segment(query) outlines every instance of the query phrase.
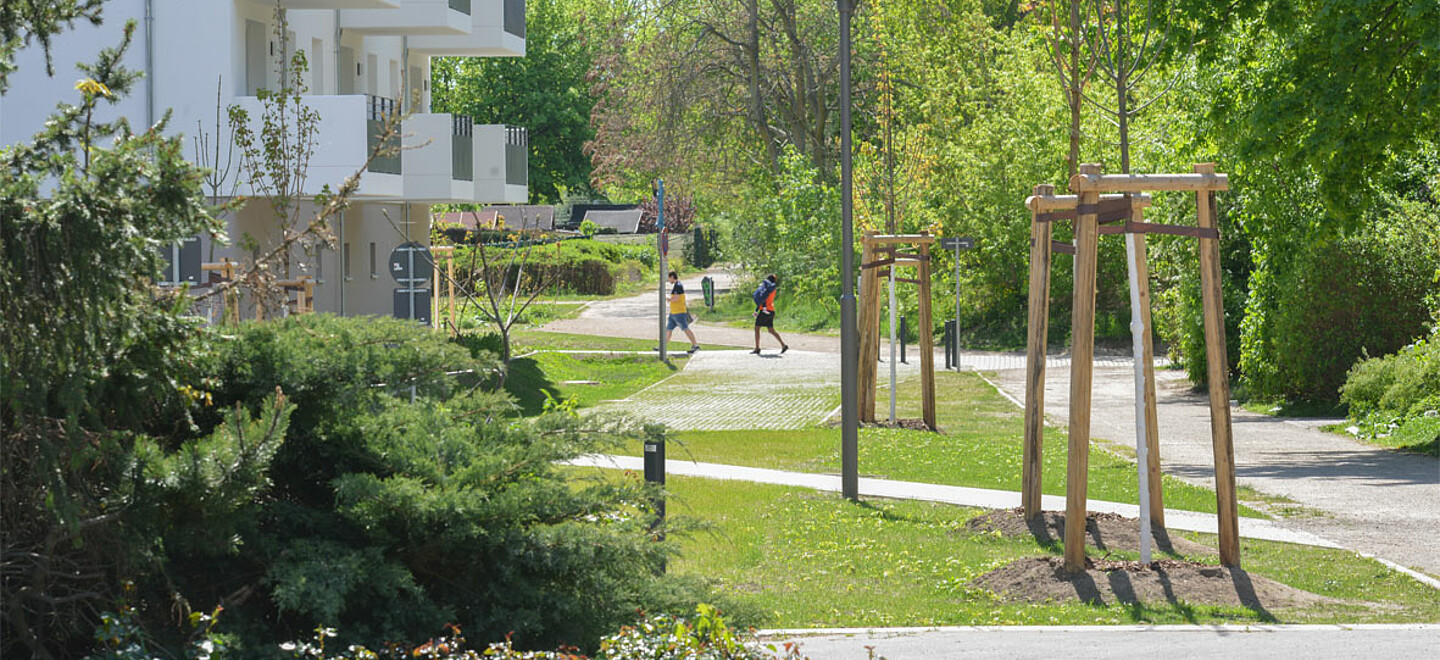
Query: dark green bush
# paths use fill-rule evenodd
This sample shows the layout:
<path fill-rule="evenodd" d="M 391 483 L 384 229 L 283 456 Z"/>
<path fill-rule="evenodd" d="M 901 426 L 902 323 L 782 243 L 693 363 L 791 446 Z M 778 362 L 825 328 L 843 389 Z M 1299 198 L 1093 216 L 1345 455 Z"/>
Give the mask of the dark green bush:
<path fill-rule="evenodd" d="M 192 602 L 216 602 L 241 588 L 256 594 L 246 603 L 227 608 L 227 623 L 242 632 L 244 649 L 259 655 L 277 635 L 294 639 L 322 624 L 344 630 L 344 641 L 375 645 L 388 640 L 420 640 L 451 621 L 478 638 L 499 639 L 512 632 L 515 643 L 530 648 L 566 643 L 589 647 L 639 611 L 693 606 L 703 588 L 655 575 L 670 546 L 651 539 L 648 489 L 640 480 L 577 482 L 554 462 L 603 449 L 642 430 L 559 412 L 521 420 L 505 414 L 512 405 L 504 395 L 459 389 L 447 372 L 492 370 L 490 354 L 451 343 L 438 334 L 403 321 L 308 315 L 244 327 L 221 345 L 210 369 L 216 407 L 249 406 L 258 393 L 284 389 L 296 406 L 285 441 L 272 464 L 270 497 L 252 527 L 241 531 L 244 553 L 193 562 L 173 577 Z"/>
<path fill-rule="evenodd" d="M 1440 217 L 1402 215 L 1375 224 L 1356 234 L 1304 247 L 1288 258 L 1275 257 L 1265 268 L 1252 293 L 1242 365 L 1251 397 L 1334 403 L 1352 365 L 1364 355 L 1391 354 L 1423 334 L 1432 319 L 1429 296 L 1433 295 L 1440 256 L 1434 241 L 1440 234 Z"/>
<path fill-rule="evenodd" d="M 646 246 L 617 244 L 585 239 L 574 239 L 551 244 L 515 248 L 500 246 L 460 246 L 456 253 L 457 280 L 466 289 L 479 280 L 487 261 L 493 270 L 506 272 L 507 289 L 518 277 L 537 278 L 551 283 L 550 292 L 566 292 L 587 295 L 609 295 L 614 293 L 619 282 L 638 277 L 642 271 L 653 270 L 657 259 L 654 249 Z M 483 258 L 477 250 L 484 250 Z"/>
<path fill-rule="evenodd" d="M 1396 436 L 1390 444 L 1427 448 L 1434 453 L 1440 440 L 1440 333 L 1432 332 L 1430 336 L 1403 348 L 1394 354 L 1360 361 L 1351 369 L 1341 390 L 1341 401 L 1349 406 L 1351 418 L 1360 434 L 1372 436 L 1385 435 Z"/>

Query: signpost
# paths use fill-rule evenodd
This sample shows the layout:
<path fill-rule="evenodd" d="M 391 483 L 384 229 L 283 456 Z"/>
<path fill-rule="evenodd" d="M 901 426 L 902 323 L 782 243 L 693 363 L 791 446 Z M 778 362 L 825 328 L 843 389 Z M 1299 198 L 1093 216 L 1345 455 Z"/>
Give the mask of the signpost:
<path fill-rule="evenodd" d="M 658 239 L 657 244 L 659 255 L 658 265 L 659 283 L 659 305 L 658 348 L 659 358 L 663 363 L 667 358 L 666 333 L 666 323 L 668 319 L 668 312 L 666 302 L 668 239 L 664 222 L 664 190 L 663 179 L 657 179 L 655 189 Z"/>
<path fill-rule="evenodd" d="M 393 316 L 420 321 L 426 325 L 430 325 L 430 289 L 425 286 L 429 283 L 433 264 L 433 259 L 427 246 L 413 242 L 407 242 L 397 247 L 391 252 L 389 260 L 389 271 L 392 277 L 400 286 L 394 290 Z"/>
<path fill-rule="evenodd" d="M 960 250 L 974 249 L 974 239 L 969 237 L 944 237 L 939 240 L 941 249 L 953 250 L 955 261 L 955 317 L 956 322 L 953 339 L 954 343 L 954 367 L 957 372 L 961 371 L 961 364 L 958 337 L 958 321 L 960 317 L 960 303 L 961 299 L 960 278 Z"/>

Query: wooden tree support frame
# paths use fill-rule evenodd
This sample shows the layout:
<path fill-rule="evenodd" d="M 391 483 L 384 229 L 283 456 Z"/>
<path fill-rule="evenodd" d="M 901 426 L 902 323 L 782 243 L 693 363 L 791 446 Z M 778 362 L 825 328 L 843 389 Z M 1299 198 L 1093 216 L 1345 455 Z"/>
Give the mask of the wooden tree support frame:
<path fill-rule="evenodd" d="M 919 344 L 922 378 L 922 418 L 928 429 L 937 430 L 930 286 L 931 277 L 929 251 L 936 238 L 928 234 L 908 235 L 882 235 L 868 231 L 862 239 L 861 284 L 861 307 L 858 319 L 860 341 L 857 392 L 860 421 L 875 422 L 876 386 L 880 345 L 880 283 L 889 273 L 889 267 L 916 266 L 917 276 L 913 279 L 896 280 L 919 285 Z M 914 247 L 916 251 L 909 253 L 899 252 L 901 245 Z"/>
<path fill-rule="evenodd" d="M 1048 329 L 1049 277 L 1052 256 L 1051 223 L 1068 215 L 1075 220 L 1075 266 L 1072 317 L 1072 351 L 1067 469 L 1067 522 L 1085 520 L 1088 472 L 1098 238 L 1101 233 L 1135 233 L 1136 237 L 1138 276 L 1141 287 L 1141 314 L 1144 331 L 1146 447 L 1152 522 L 1164 526 L 1161 494 L 1147 272 L 1143 235 L 1150 232 L 1201 238 L 1199 249 L 1209 383 L 1212 440 L 1215 465 L 1220 559 L 1225 566 L 1239 567 L 1238 506 L 1235 494 L 1233 447 L 1217 232 L 1214 193 L 1228 189 L 1228 175 L 1215 173 L 1214 164 L 1195 164 L 1193 174 L 1105 175 L 1098 164 L 1085 164 L 1069 183 L 1074 195 L 1055 196 L 1053 186 L 1036 186 L 1026 205 L 1032 211 L 1025 432 L 1022 483 L 1022 502 L 1027 519 L 1040 513 L 1041 451 L 1043 440 L 1045 351 Z M 1144 224 L 1142 213 L 1149 200 L 1144 192 L 1193 191 L 1197 197 L 1197 226 L 1191 227 Z M 1066 524 L 1065 563 L 1067 570 L 1083 570 L 1085 524 Z M 1130 194 L 1133 208 L 1116 210 L 1116 199 L 1122 199 Z M 1125 221 L 1113 230 L 1101 226 L 1102 219 L 1109 222 Z"/>
<path fill-rule="evenodd" d="M 438 332 L 442 329 L 443 324 L 439 322 L 441 307 L 439 293 L 441 281 L 440 259 L 446 259 L 446 274 L 445 281 L 448 287 L 447 302 L 449 325 L 451 336 L 458 335 L 454 271 L 455 251 L 455 246 L 432 246 L 430 250 L 432 255 L 433 272 L 432 287 L 432 312 L 431 317 L 434 329 Z"/>

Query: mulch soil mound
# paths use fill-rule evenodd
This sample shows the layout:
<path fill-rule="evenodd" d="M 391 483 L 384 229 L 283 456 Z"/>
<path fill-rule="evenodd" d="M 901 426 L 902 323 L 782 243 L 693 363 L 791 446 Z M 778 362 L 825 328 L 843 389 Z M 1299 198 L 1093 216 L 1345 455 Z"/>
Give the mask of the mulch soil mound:
<path fill-rule="evenodd" d="M 1097 605 L 1179 603 L 1245 607 L 1264 614 L 1274 608 L 1300 608 L 1339 601 L 1300 590 L 1241 570 L 1171 558 L 1159 559 L 1146 566 L 1134 561 L 1087 559 L 1086 571 L 1066 572 L 1062 557 L 1048 556 L 1021 559 L 976 578 L 974 585 L 995 592 L 1005 600 L 1038 603 L 1076 600 Z M 966 530 L 972 533 L 998 532 L 1007 537 L 1032 537 L 1044 547 L 1058 547 L 1064 538 L 1065 516 L 1060 512 L 1046 512 L 1034 522 L 1024 521 L 1022 509 L 994 511 L 967 521 Z M 1139 551 L 1139 520 L 1114 514 L 1090 512 L 1086 519 L 1086 544 L 1102 551 Z M 1153 528 L 1154 549 L 1176 556 L 1215 556 L 1213 548 L 1182 538 L 1171 538 L 1163 528 Z"/>
<path fill-rule="evenodd" d="M 1294 588 L 1241 570 L 1177 560 L 1161 560 L 1144 567 L 1137 562 L 1094 561 L 1084 571 L 1066 572 L 1061 557 L 1048 556 L 1021 559 L 976 578 L 974 585 L 998 593 L 1004 600 L 1035 603 L 1077 600 L 1094 605 L 1181 603 L 1245 607 L 1267 616 L 1274 609 L 1302 608 L 1339 601 Z"/>
<path fill-rule="evenodd" d="M 1065 517 L 1063 512 L 1043 511 L 1043 520 L 1028 522 L 1024 519 L 1022 508 L 996 511 L 968 520 L 965 527 L 970 531 L 980 533 L 997 531 L 1007 537 L 1031 536 L 1043 546 L 1056 546 L 1064 540 Z M 1121 550 L 1139 553 L 1139 520 L 1109 513 L 1089 513 L 1086 518 L 1086 544 L 1102 551 Z M 1214 549 L 1184 538 L 1170 536 L 1165 529 L 1152 526 L 1153 550 L 1176 556 L 1192 556 L 1217 555 Z"/>

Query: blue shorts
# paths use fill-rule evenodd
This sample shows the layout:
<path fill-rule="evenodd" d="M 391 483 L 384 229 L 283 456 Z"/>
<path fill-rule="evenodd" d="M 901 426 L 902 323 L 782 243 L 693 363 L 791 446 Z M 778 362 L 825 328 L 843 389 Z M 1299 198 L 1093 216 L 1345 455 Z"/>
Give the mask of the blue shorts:
<path fill-rule="evenodd" d="M 678 327 L 683 331 L 689 329 L 689 312 L 668 315 L 667 330 L 674 330 Z"/>

